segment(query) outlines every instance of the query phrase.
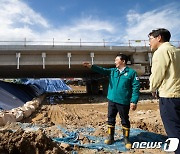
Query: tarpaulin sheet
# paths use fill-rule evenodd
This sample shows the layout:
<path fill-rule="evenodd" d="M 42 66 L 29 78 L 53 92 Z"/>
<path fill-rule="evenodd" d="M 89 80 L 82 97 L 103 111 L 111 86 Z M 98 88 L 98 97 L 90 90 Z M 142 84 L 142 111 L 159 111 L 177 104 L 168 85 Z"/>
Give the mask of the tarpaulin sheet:
<path fill-rule="evenodd" d="M 46 79 L 44 78 L 42 79 L 29 79 L 19 80 L 18 79 L 19 83 L 12 83 L 8 82 L 0 81 L 0 110 L 9 110 L 23 105 L 28 101 L 29 101 L 38 96 L 46 92 L 56 92 L 68 90 L 71 90 L 71 88 L 64 83 L 61 79 L 50 78 Z M 24 84 L 19 84 L 22 83 Z"/>
<path fill-rule="evenodd" d="M 81 147 L 100 150 L 122 152 L 127 151 L 127 150 L 124 145 L 123 138 L 123 136 L 115 133 L 115 141 L 112 145 L 108 145 L 104 144 L 105 137 L 101 137 L 89 135 L 91 134 L 96 130 L 93 128 L 88 128 L 78 129 L 70 132 L 60 126 L 58 126 L 56 127 L 62 131 L 62 132 L 66 134 L 66 137 L 60 138 L 53 138 L 54 141 L 61 143 L 61 142 L 66 143 L 72 145 L 77 145 Z M 153 133 L 139 129 L 137 129 L 131 128 L 130 134 L 130 138 L 129 139 L 131 143 L 136 142 L 160 142 L 164 143 L 167 138 L 167 137 L 162 135 Z M 90 140 L 91 140 L 91 143 L 87 144 L 82 144 L 78 139 L 78 137 L 80 133 L 82 134 Z M 121 129 L 120 127 L 116 127 L 116 130 Z"/>
<path fill-rule="evenodd" d="M 88 127 L 73 129 L 69 130 L 59 125 L 56 125 L 57 129 L 61 131 L 64 137 L 60 138 L 55 138 L 50 136 L 55 142 L 62 143 L 66 143 L 73 146 L 77 144 L 80 148 L 81 147 L 92 149 L 101 150 L 109 152 L 116 152 L 114 153 L 120 152 L 124 152 L 128 150 L 124 147 L 123 136 L 118 134 L 119 133 L 115 133 L 115 143 L 111 144 L 113 145 L 108 145 L 104 144 L 104 139 L 105 141 L 106 137 L 96 136 L 91 135 L 96 131 L 96 129 L 92 127 Z M 135 128 L 131 128 L 130 133 L 130 139 L 131 143 L 136 142 L 162 142 L 164 145 L 164 143 L 167 138 L 167 136 L 162 135 L 150 132 Z M 28 131 L 36 131 L 39 129 L 46 129 L 47 126 L 45 125 L 36 124 L 24 123 L 17 123 L 23 130 Z M 80 143 L 79 136 L 80 134 L 84 136 L 90 140 L 91 142 L 88 144 L 83 144 L 81 141 Z M 122 129 L 121 127 L 116 126 L 115 132 Z M 76 151 L 73 152 L 76 153 Z"/>
<path fill-rule="evenodd" d="M 12 83 L 1 81 L 0 82 L 0 109 L 7 110 L 21 106 L 28 101 L 32 100 L 33 98 L 37 96 L 34 92 L 34 89 L 32 87 L 25 85 Z"/>
<path fill-rule="evenodd" d="M 21 106 L 25 103 L 19 99 L 18 98 L 7 91 L 0 87 L 0 110 L 7 109 L 5 110 L 9 110 L 16 107 Z"/>
<path fill-rule="evenodd" d="M 29 85 L 29 84 L 38 86 L 40 88 L 45 92 L 58 92 L 62 91 L 71 90 L 71 88 L 64 83 L 61 79 L 57 78 L 42 78 L 40 79 L 29 79 L 25 82 L 24 83 L 24 84 Z"/>

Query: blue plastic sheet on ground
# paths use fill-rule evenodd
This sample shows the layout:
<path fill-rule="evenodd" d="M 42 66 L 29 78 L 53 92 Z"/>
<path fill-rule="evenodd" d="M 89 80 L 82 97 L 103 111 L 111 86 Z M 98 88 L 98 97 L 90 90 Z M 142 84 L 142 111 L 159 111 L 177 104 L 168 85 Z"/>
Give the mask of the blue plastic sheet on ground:
<path fill-rule="evenodd" d="M 24 83 L 24 84 L 29 85 L 35 85 L 41 89 L 45 92 L 56 92 L 68 90 L 71 90 L 71 88 L 64 83 L 61 79 L 57 78 L 42 78 L 40 79 L 27 79 Z"/>
<path fill-rule="evenodd" d="M 92 149 L 102 150 L 109 151 L 114 151 L 123 152 L 128 150 L 124 147 L 123 136 L 119 136 L 118 134 L 115 134 L 115 143 L 111 145 L 108 145 L 104 144 L 105 137 L 100 137 L 89 135 L 91 134 L 96 130 L 93 128 L 87 128 L 75 130 L 71 132 L 70 132 L 59 126 L 56 127 L 61 130 L 65 135 L 66 133 L 66 137 L 60 138 L 53 138 L 54 141 L 61 143 L 61 142 L 66 143 L 72 145 L 77 145 L 81 147 Z M 130 135 L 131 133 L 129 140 L 130 138 L 131 143 L 136 142 L 160 142 L 164 143 L 167 138 L 167 137 L 162 135 L 153 133 L 139 129 L 134 129 L 132 128 L 130 132 Z M 84 135 L 86 137 L 91 141 L 89 144 L 82 144 L 78 138 L 78 137 L 80 133 Z M 117 126 L 116 130 L 122 128 L 118 128 Z"/>
<path fill-rule="evenodd" d="M 92 149 L 96 149 L 97 151 L 101 150 L 109 152 L 124 152 L 128 150 L 124 147 L 123 138 L 123 136 L 116 133 L 115 134 L 115 143 L 111 145 L 108 145 L 104 144 L 104 139 L 105 141 L 106 137 L 95 136 L 91 135 L 95 132 L 96 129 L 92 127 L 81 128 L 77 129 L 73 129 L 70 131 L 69 132 L 66 128 L 59 126 L 61 125 L 56 125 L 57 129 L 59 129 L 65 137 L 61 138 L 52 138 L 53 141 L 60 143 L 66 143 L 72 145 L 77 145 L 80 147 Z M 139 129 L 131 128 L 130 135 L 130 139 L 131 143 L 136 142 L 161 142 L 164 144 L 167 138 L 167 136 L 157 134 Z M 39 129 L 46 129 L 47 127 L 47 125 L 34 124 L 26 123 L 21 123 L 19 122 L 17 123 L 23 130 L 28 131 L 36 131 Z M 91 142 L 88 144 L 82 144 L 80 140 L 79 141 L 79 136 L 80 134 L 84 136 L 90 140 Z M 116 127 L 116 131 L 119 130 L 121 130 L 121 127 Z M 76 153 L 76 151 L 72 151 L 75 153 Z M 162 147 L 163 149 L 163 144 Z"/>

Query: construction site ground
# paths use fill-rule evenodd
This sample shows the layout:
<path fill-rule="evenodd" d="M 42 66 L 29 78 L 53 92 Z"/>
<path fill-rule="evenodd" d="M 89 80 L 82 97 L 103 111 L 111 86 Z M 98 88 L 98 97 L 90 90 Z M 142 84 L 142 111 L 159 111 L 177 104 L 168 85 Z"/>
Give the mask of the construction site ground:
<path fill-rule="evenodd" d="M 29 117 L 20 122 L 16 123 L 9 123 L 4 126 L 0 127 L 0 153 L 34 153 L 38 154 L 45 153 L 51 153 L 55 154 L 62 153 L 66 153 L 91 154 L 98 153 L 102 154 L 107 153 L 121 153 L 120 151 L 113 151 L 113 152 L 102 149 L 103 150 L 86 148 L 79 146 L 75 144 L 71 145 L 64 143 L 60 143 L 52 141 L 52 138 L 63 138 L 65 135 L 62 129 L 57 129 L 57 125 L 69 131 L 78 130 L 85 128 L 95 128 L 95 131 L 90 135 L 102 137 L 107 137 L 107 100 L 106 96 L 100 95 L 89 95 L 85 93 L 85 86 L 71 86 L 74 92 L 68 92 L 68 94 L 63 94 L 62 99 L 49 102 L 49 97 L 46 96 L 38 109 Z M 131 128 L 137 128 L 162 135 L 166 135 L 160 116 L 158 102 L 158 100 L 153 98 L 149 92 L 145 91 L 141 91 L 140 99 L 138 103 L 137 111 L 130 111 Z M 123 151 L 122 153 L 137 153 L 137 154 L 146 153 L 150 154 L 165 153 L 162 149 L 132 149 L 131 150 Z M 86 137 L 82 135 L 79 135 L 79 140 L 83 143 L 90 143 L 91 141 Z M 120 127 L 121 125 L 119 116 L 117 116 L 117 120 L 116 127 Z M 117 130 L 116 134 L 122 134 L 122 130 Z"/>

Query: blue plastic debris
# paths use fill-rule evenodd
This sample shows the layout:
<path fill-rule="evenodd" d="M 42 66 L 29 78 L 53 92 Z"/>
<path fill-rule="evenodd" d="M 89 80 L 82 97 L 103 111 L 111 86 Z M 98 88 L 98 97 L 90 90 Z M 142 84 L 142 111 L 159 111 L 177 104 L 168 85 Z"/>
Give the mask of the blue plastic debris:
<path fill-rule="evenodd" d="M 39 79 L 26 79 L 28 80 L 24 82 L 24 84 L 29 85 L 35 85 L 41 89 L 45 92 L 58 92 L 62 91 L 71 90 L 71 88 L 64 83 L 61 79 L 57 78 L 43 78 Z"/>
<path fill-rule="evenodd" d="M 115 134 L 115 138 L 120 138 L 116 140 L 114 144 L 110 145 L 108 145 L 104 144 L 105 137 L 100 137 L 89 135 L 96 130 L 93 128 L 87 128 L 79 129 L 69 132 L 60 126 L 57 126 L 58 129 L 65 134 L 66 134 L 66 137 L 60 138 L 53 138 L 54 141 L 61 143 L 61 142 L 66 143 L 72 145 L 78 145 L 79 147 L 83 147 L 85 148 L 101 150 L 110 151 L 117 151 L 124 152 L 128 150 L 125 148 L 122 136 Z M 136 142 L 140 142 L 144 141 L 149 142 L 160 142 L 164 143 L 167 138 L 166 136 L 161 135 L 153 133 L 139 129 L 133 129 L 132 127 L 130 134 L 130 139 L 131 143 Z M 80 133 L 84 135 L 86 137 L 91 141 L 89 144 L 82 144 L 78 139 L 78 137 Z M 119 128 L 121 131 L 121 128 L 119 127 L 115 128 L 118 130 Z"/>
<path fill-rule="evenodd" d="M 12 83 L 8 82 L 0 81 L 0 109 L 3 110 L 9 110 L 23 105 L 28 101 L 32 100 L 32 99 L 41 95 L 46 92 L 58 92 L 62 91 L 71 90 L 71 88 L 64 83 L 61 79 L 53 78 L 46 78 L 48 79 L 43 78 L 41 79 L 26 79 L 18 80 L 18 83 Z M 50 98 L 50 104 L 53 104 L 54 102 L 54 97 Z M 58 99 L 61 100 L 60 95 Z"/>
<path fill-rule="evenodd" d="M 69 131 L 65 128 L 60 126 L 61 125 L 57 125 L 57 129 L 59 129 L 65 136 L 66 137 L 58 138 L 60 137 L 54 138 L 51 139 L 54 141 L 60 143 L 66 143 L 73 146 L 76 145 L 80 147 L 92 149 L 96 149 L 98 151 L 100 150 L 112 152 L 122 152 L 129 151 L 125 148 L 122 136 L 118 134 L 115 134 L 115 143 L 111 144 L 113 145 L 108 145 L 104 144 L 105 137 L 95 136 L 92 135 L 96 129 L 92 127 L 89 127 L 77 129 L 73 129 Z M 138 142 L 161 142 L 163 143 L 161 148 L 163 149 L 163 146 L 167 138 L 167 136 L 157 134 L 139 129 L 137 129 L 131 128 L 130 137 L 130 139 L 131 143 Z M 41 129 L 45 129 L 47 127 L 46 125 L 42 125 L 25 123 L 16 123 L 23 129 L 29 131 L 36 131 L 41 128 Z M 82 139 L 79 139 L 79 136 L 82 135 L 87 138 L 88 138 L 90 142 L 85 144 L 81 143 Z M 122 130 L 121 127 L 117 127 L 117 130 Z M 75 153 L 76 153 L 76 151 L 72 151 Z"/>

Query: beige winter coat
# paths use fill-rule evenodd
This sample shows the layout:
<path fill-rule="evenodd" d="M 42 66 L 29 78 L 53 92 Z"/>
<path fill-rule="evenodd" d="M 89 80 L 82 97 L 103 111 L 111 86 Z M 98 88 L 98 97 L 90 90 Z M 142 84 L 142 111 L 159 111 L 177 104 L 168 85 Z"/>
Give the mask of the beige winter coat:
<path fill-rule="evenodd" d="M 169 42 L 166 42 L 162 44 L 155 52 L 152 59 L 152 66 L 151 71 L 152 73 L 150 77 L 150 90 L 153 92 L 155 92 L 157 88 L 158 89 L 160 98 L 161 97 L 170 98 L 180 98 L 180 49 L 178 49 L 170 44 Z"/>

